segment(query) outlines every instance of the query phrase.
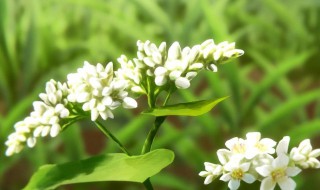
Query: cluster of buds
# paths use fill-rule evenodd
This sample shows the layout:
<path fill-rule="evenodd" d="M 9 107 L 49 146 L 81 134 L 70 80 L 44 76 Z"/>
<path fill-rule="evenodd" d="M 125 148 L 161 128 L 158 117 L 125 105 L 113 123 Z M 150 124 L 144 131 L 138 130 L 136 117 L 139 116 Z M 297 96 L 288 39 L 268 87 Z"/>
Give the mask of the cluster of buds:
<path fill-rule="evenodd" d="M 291 190 L 295 189 L 296 184 L 292 178 L 301 172 L 302 169 L 313 168 L 320 168 L 320 162 L 315 158 L 320 156 L 320 149 L 313 150 L 309 139 L 302 141 L 298 147 L 292 148 L 290 152 L 288 152 L 290 138 L 287 136 L 282 139 L 278 144 L 273 140 L 269 138 L 261 138 L 261 134 L 258 132 L 251 132 L 246 135 L 246 139 L 236 137 L 226 141 L 225 145 L 229 149 L 218 149 L 217 154 L 220 164 L 214 164 L 209 162 L 205 162 L 205 171 L 201 171 L 199 175 L 205 178 L 204 184 L 208 184 L 220 176 L 220 180 L 228 182 L 228 187 L 233 190 L 239 188 L 241 180 L 247 183 L 252 183 L 257 180 L 261 182 L 260 190 L 273 190 L 277 183 L 281 189 Z M 271 156 L 276 153 L 276 157 Z"/>
<path fill-rule="evenodd" d="M 14 126 L 15 132 L 9 135 L 8 139 L 5 143 L 8 147 L 5 155 L 10 156 L 15 153 L 19 153 L 25 145 L 32 147 L 36 144 L 36 138 L 40 136 L 44 137 L 50 134 L 51 138 L 57 136 L 61 129 L 60 122 L 61 119 L 68 117 L 70 113 L 66 106 L 67 106 L 68 102 L 66 98 L 68 93 L 68 89 L 66 83 L 62 83 L 51 80 L 46 83 L 46 93 L 41 93 L 39 96 L 42 101 L 37 101 L 33 102 L 34 111 L 31 112 L 30 115 L 23 120 L 18 122 Z"/>
<path fill-rule="evenodd" d="M 113 110 L 118 107 L 122 104 L 124 108 L 137 108 L 137 103 L 132 97 L 128 97 L 128 93 L 126 90 L 127 85 L 126 81 L 120 79 L 114 78 L 113 65 L 110 61 L 104 68 L 99 62 L 95 67 L 86 61 L 85 60 L 83 68 L 79 68 L 77 73 L 72 73 L 67 75 L 69 90 L 68 101 L 82 104 L 82 110 L 91 112 L 91 120 L 94 121 L 100 116 L 105 120 L 108 118 L 114 118 L 113 114 L 111 110 Z"/>
<path fill-rule="evenodd" d="M 140 41 L 137 42 L 138 49 L 137 58 L 130 60 L 123 54 L 118 60 L 122 67 L 117 72 L 117 76 L 127 80 L 133 91 L 138 92 L 147 93 L 148 89 L 147 90 L 148 85 L 145 79 L 148 77 L 155 85 L 155 86 L 160 88 L 166 86 L 169 88 L 174 84 L 176 88 L 183 89 L 190 87 L 190 81 L 204 68 L 212 71 L 217 72 L 217 64 L 224 63 L 232 59 L 243 55 L 244 51 L 240 49 L 235 49 L 235 43 L 222 42 L 216 45 L 213 40 L 210 39 L 203 42 L 202 44 L 191 47 L 186 47 L 182 48 L 178 42 L 174 42 L 167 50 L 167 46 L 165 42 L 162 42 L 158 47 L 149 41 L 144 42 Z"/>

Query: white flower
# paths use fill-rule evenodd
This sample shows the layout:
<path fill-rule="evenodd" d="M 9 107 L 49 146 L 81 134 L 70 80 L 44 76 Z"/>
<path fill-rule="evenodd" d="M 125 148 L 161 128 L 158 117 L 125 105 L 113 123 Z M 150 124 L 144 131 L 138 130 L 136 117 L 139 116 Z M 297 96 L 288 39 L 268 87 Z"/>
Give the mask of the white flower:
<path fill-rule="evenodd" d="M 90 111 L 91 115 L 91 120 L 94 121 L 100 116 L 105 120 L 108 118 L 114 118 L 113 114 L 111 110 L 115 109 L 123 103 L 123 105 L 126 108 L 135 108 L 137 105 L 134 99 L 126 99 L 124 103 L 123 102 L 126 97 L 128 96 L 128 92 L 126 90 L 128 84 L 126 80 L 123 80 L 119 78 L 113 78 L 113 65 L 110 61 L 104 68 L 99 62 L 95 67 L 86 61 L 85 60 L 83 68 L 79 68 L 77 73 L 73 73 L 68 75 L 68 84 L 70 91 L 68 97 L 69 101 L 83 104 L 81 108 L 85 111 Z"/>
<path fill-rule="evenodd" d="M 320 168 L 320 162 L 315 158 L 320 156 L 320 149 L 318 149 L 312 150 L 312 147 L 309 139 L 305 139 L 300 143 L 298 147 L 294 147 L 291 151 L 290 153 L 290 157 L 294 162 L 296 164 L 304 169 L 309 168 Z"/>
<path fill-rule="evenodd" d="M 250 169 L 250 164 L 249 162 L 245 162 L 241 163 L 241 160 L 237 159 L 238 160 L 233 160 L 224 165 L 224 170 L 228 173 L 223 174 L 220 178 L 220 180 L 227 182 L 228 182 L 228 186 L 231 190 L 236 189 L 238 189 L 240 185 L 240 181 L 242 180 L 246 182 L 247 183 L 252 183 L 256 180 L 254 176 L 249 173 L 248 174 L 249 167 Z"/>
<path fill-rule="evenodd" d="M 273 148 L 276 144 L 277 143 L 273 140 L 269 138 L 265 138 L 261 139 L 261 134 L 258 132 L 251 132 L 246 134 L 247 140 L 246 138 L 246 143 L 248 147 L 248 150 L 245 157 L 250 159 L 254 157 L 259 154 L 271 154 L 275 153 L 275 149 Z"/>
<path fill-rule="evenodd" d="M 233 138 L 227 141 L 226 142 L 225 144 L 228 149 L 229 147 L 229 149 L 233 155 L 237 155 L 239 156 L 246 157 L 247 155 L 248 147 L 246 141 L 244 139 L 236 137 Z"/>
<path fill-rule="evenodd" d="M 198 174 L 200 175 L 198 176 L 205 177 L 205 179 L 204 184 L 206 185 L 212 182 L 212 180 L 213 180 L 222 174 L 223 170 L 223 167 L 220 165 L 214 164 L 207 162 L 205 162 L 204 164 L 205 166 L 205 170 L 207 171 L 202 171 Z"/>
<path fill-rule="evenodd" d="M 301 172 L 301 171 L 302 170 L 297 167 L 292 167 L 288 166 L 289 162 L 289 157 L 284 154 L 279 154 L 277 158 L 273 160 L 271 164 L 269 165 L 264 165 L 256 168 L 256 171 L 265 178 L 262 180 L 260 189 L 263 190 L 273 190 L 277 183 L 280 187 L 283 190 L 291 190 L 295 189 L 296 185 L 294 181 L 291 177 L 295 176 Z"/>

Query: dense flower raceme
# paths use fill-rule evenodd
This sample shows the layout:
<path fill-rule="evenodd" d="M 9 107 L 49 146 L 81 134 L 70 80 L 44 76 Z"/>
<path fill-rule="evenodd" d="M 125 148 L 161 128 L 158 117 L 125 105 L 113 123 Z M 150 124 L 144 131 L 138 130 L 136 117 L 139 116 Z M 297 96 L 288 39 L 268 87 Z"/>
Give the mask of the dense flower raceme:
<path fill-rule="evenodd" d="M 78 69 L 78 73 L 72 73 L 67 76 L 68 80 L 66 83 L 62 83 L 51 80 L 46 84 L 46 93 L 41 93 L 40 96 L 41 101 L 35 101 L 33 104 L 34 111 L 32 111 L 30 115 L 23 120 L 16 123 L 14 127 L 15 128 L 15 132 L 9 135 L 8 139 L 5 144 L 8 146 L 6 153 L 7 157 L 15 153 L 19 153 L 26 144 L 29 147 L 33 147 L 36 142 L 36 138 L 40 136 L 44 137 L 48 135 L 55 138 L 61 130 L 61 125 L 64 120 L 71 120 L 82 115 L 86 112 L 90 113 L 91 119 L 92 121 L 96 120 L 100 115 L 102 119 L 113 118 L 112 110 L 122 105 L 125 108 L 133 108 L 137 107 L 137 102 L 132 98 L 128 96 L 128 92 L 126 90 L 126 81 L 114 78 L 113 67 L 112 63 L 107 64 L 104 68 L 101 64 L 92 65 L 85 61 L 84 66 Z M 83 110 L 79 112 L 78 107 Z"/>
<path fill-rule="evenodd" d="M 273 190 L 277 184 L 284 190 L 288 190 L 295 189 L 296 184 L 292 178 L 301 172 L 302 169 L 313 168 L 320 168 L 320 162 L 315 158 L 320 156 L 320 149 L 313 150 L 309 139 L 302 141 L 298 147 L 295 147 L 288 153 L 290 137 L 286 136 L 277 144 L 274 140 L 267 138 L 261 138 L 261 134 L 258 132 L 251 132 L 246 135 L 246 139 L 236 137 L 228 140 L 225 144 L 228 149 L 218 149 L 217 154 L 220 164 L 214 164 L 209 162 L 205 162 L 205 171 L 201 171 L 199 175 L 205 178 L 204 184 L 208 184 L 220 176 L 220 180 L 227 182 L 230 189 L 238 189 L 240 185 L 241 180 L 247 183 L 252 183 L 257 180 L 261 181 L 260 190 Z M 276 157 L 271 156 L 276 152 Z"/>
<path fill-rule="evenodd" d="M 162 87 L 166 85 L 170 86 L 172 82 L 177 88 L 184 89 L 190 87 L 190 81 L 204 68 L 216 72 L 217 70 L 217 64 L 224 63 L 234 58 L 241 56 L 244 52 L 240 49 L 235 49 L 235 43 L 223 42 L 216 45 L 212 39 L 210 39 L 199 45 L 181 48 L 178 42 L 174 42 L 168 49 L 165 42 L 162 42 L 158 47 L 149 41 L 144 42 L 140 41 L 137 42 L 138 49 L 137 58 L 130 60 L 124 55 L 117 59 L 121 66 L 116 72 L 117 77 L 127 80 L 130 86 L 132 91 L 139 93 L 148 93 L 148 85 L 145 80 L 147 77 L 151 79 L 156 87 Z"/>
<path fill-rule="evenodd" d="M 36 144 L 36 137 L 42 136 L 43 137 L 49 135 L 53 137 L 57 136 L 61 129 L 60 123 L 60 119 L 68 117 L 70 113 L 66 106 L 68 103 L 66 97 L 68 93 L 68 89 L 66 83 L 62 83 L 51 80 L 46 83 L 46 93 L 42 93 L 39 95 L 42 101 L 37 101 L 33 102 L 33 110 L 30 115 L 23 120 L 18 122 L 14 126 L 15 132 L 9 135 L 8 139 L 5 144 L 8 146 L 6 153 L 7 156 L 10 156 L 15 153 L 19 153 L 27 143 L 27 146 L 32 147 Z"/>

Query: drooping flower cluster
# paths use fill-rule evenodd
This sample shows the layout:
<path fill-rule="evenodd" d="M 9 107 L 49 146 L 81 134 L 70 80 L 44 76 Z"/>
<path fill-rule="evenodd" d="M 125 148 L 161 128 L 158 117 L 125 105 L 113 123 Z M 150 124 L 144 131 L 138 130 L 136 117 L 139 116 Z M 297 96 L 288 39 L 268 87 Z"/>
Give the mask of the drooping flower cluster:
<path fill-rule="evenodd" d="M 260 190 L 273 190 L 277 183 L 281 189 L 288 190 L 295 189 L 296 184 L 292 178 L 301 172 L 301 169 L 314 168 L 320 168 L 320 162 L 315 158 L 320 156 L 320 149 L 313 150 L 309 139 L 302 141 L 299 146 L 294 148 L 288 154 L 288 150 L 290 138 L 287 136 L 282 139 L 278 144 L 274 140 L 267 138 L 261 138 L 261 134 L 258 132 L 251 132 L 246 135 L 246 139 L 236 137 L 228 140 L 225 144 L 228 149 L 218 149 L 217 154 L 220 164 L 214 164 L 209 162 L 205 162 L 205 171 L 201 171 L 199 175 L 205 178 L 204 184 L 208 184 L 220 176 L 220 180 L 227 182 L 230 189 L 239 189 L 241 179 L 247 183 L 252 183 L 257 180 L 261 181 Z M 276 157 L 272 157 L 274 153 L 276 153 Z M 276 149 L 274 148 L 276 144 Z"/>
<path fill-rule="evenodd" d="M 132 60 L 128 60 L 126 56 L 122 55 L 117 61 L 121 64 L 121 68 L 116 73 L 117 76 L 127 80 L 132 90 L 136 92 L 147 93 L 148 89 L 147 78 L 154 83 L 156 87 L 159 87 L 175 85 L 176 88 L 185 89 L 190 86 L 190 81 L 204 68 L 216 72 L 217 70 L 217 64 L 224 63 L 236 57 L 240 56 L 244 53 L 243 50 L 235 49 L 235 43 L 222 42 L 216 45 L 212 39 L 210 39 L 199 45 L 181 48 L 178 42 L 174 42 L 167 50 L 166 43 L 162 42 L 158 47 L 149 41 L 144 42 L 140 41 L 137 42 L 138 50 L 137 57 Z"/>
<path fill-rule="evenodd" d="M 37 101 L 33 102 L 34 111 L 32 111 L 30 115 L 23 120 L 16 123 L 14 127 L 15 128 L 15 132 L 9 135 L 8 139 L 5 144 L 8 146 L 6 153 L 7 156 L 11 156 L 15 153 L 19 153 L 25 146 L 32 147 L 36 144 L 36 137 L 44 137 L 49 135 L 53 137 L 57 136 L 62 129 L 61 123 L 62 124 L 64 120 L 71 120 L 82 114 L 73 108 L 78 107 L 82 108 L 82 112 L 89 112 L 91 116 L 91 120 L 95 121 L 100 115 L 102 119 L 113 118 L 112 110 L 116 108 L 122 104 L 125 109 L 133 108 L 137 107 L 137 103 L 133 98 L 128 97 L 128 93 L 126 90 L 127 85 L 125 81 L 115 78 L 114 79 L 113 66 L 111 62 L 105 68 L 100 64 L 92 65 L 85 61 L 83 68 L 79 68 L 77 73 L 72 73 L 67 76 L 68 80 L 66 83 L 62 83 L 51 80 L 46 84 L 46 93 L 41 93 L 39 96 L 42 101 Z"/>
<path fill-rule="evenodd" d="M 8 139 L 5 143 L 8 147 L 5 155 L 10 156 L 15 153 L 19 153 L 27 143 L 27 146 L 32 147 L 36 144 L 36 138 L 40 136 L 44 137 L 50 134 L 51 138 L 57 136 L 61 129 L 60 123 L 60 119 L 68 117 L 70 113 L 66 106 L 68 103 L 66 97 L 68 93 L 68 89 L 66 83 L 62 83 L 51 80 L 46 83 L 46 93 L 42 93 L 39 95 L 42 101 L 37 101 L 33 102 L 34 111 L 32 111 L 30 115 L 23 120 L 18 122 L 14 126 L 15 132 L 9 135 Z"/>

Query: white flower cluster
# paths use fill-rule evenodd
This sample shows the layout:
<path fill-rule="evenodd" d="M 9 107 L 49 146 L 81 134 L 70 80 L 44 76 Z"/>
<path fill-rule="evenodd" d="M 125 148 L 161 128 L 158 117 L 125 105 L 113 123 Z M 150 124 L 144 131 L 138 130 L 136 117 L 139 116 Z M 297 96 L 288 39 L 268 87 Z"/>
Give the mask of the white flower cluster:
<path fill-rule="evenodd" d="M 225 144 L 228 149 L 219 149 L 216 153 L 221 164 L 216 164 L 205 162 L 205 171 L 201 171 L 199 175 L 205 178 L 204 184 L 208 184 L 221 175 L 220 180 L 228 182 L 228 187 L 233 190 L 239 188 L 241 179 L 247 183 L 252 183 L 257 180 L 261 181 L 260 190 L 273 190 L 277 183 L 282 190 L 295 190 L 296 184 L 291 177 L 295 176 L 301 172 L 301 169 L 312 168 L 320 168 L 320 162 L 315 158 L 320 156 L 320 149 L 313 150 L 309 139 L 302 141 L 299 146 L 294 148 L 288 154 L 288 150 L 290 138 L 287 136 L 282 139 L 275 148 L 274 148 L 277 143 L 273 140 L 268 138 L 261 138 L 261 134 L 258 132 L 251 132 L 246 135 L 247 139 L 243 139 L 236 137 L 228 140 Z M 276 157 L 271 156 L 276 152 Z"/>
<path fill-rule="evenodd" d="M 85 61 L 83 68 L 79 68 L 77 73 L 72 73 L 67 76 L 68 80 L 66 83 L 62 83 L 51 80 L 46 83 L 46 93 L 41 93 L 39 96 L 42 101 L 37 101 L 33 102 L 34 111 L 32 111 L 30 115 L 23 120 L 18 122 L 14 126 L 15 132 L 9 135 L 8 139 L 5 143 L 8 147 L 5 155 L 10 156 L 21 151 L 25 145 L 32 148 L 36 143 L 36 138 L 40 136 L 44 137 L 49 135 L 53 137 L 57 136 L 61 130 L 61 124 L 66 123 L 66 121 L 82 115 L 88 111 L 91 115 L 91 120 L 95 121 L 100 115 L 102 119 L 113 118 L 113 113 L 110 111 L 122 105 L 125 108 L 133 108 L 137 107 L 137 103 L 133 98 L 128 97 L 128 93 L 126 90 L 127 84 L 125 80 L 114 77 L 113 64 L 109 63 L 104 67 L 100 64 L 92 65 Z M 82 107 L 83 113 L 79 112 L 78 106 Z"/>
<path fill-rule="evenodd" d="M 128 83 L 124 80 L 114 78 L 113 65 L 110 61 L 104 68 L 99 62 L 95 67 L 86 61 L 85 60 L 83 68 L 79 68 L 76 73 L 72 73 L 67 75 L 69 90 L 68 101 L 82 104 L 82 110 L 91 112 L 91 120 L 94 121 L 100 116 L 105 120 L 108 118 L 114 118 L 113 113 L 110 111 L 118 107 L 122 104 L 124 108 L 137 108 L 137 102 L 132 98 L 128 97 L 128 93 L 126 90 Z"/>
<path fill-rule="evenodd" d="M 233 58 L 241 56 L 244 52 L 239 49 L 235 49 L 235 43 L 224 42 L 217 44 L 211 39 L 202 43 L 202 44 L 191 47 L 187 47 L 181 48 L 178 42 L 174 42 L 167 51 L 166 42 L 162 42 L 158 47 L 149 41 L 144 42 L 140 41 L 137 42 L 138 50 L 137 57 L 132 60 L 128 60 L 126 56 L 122 55 L 118 60 L 122 67 L 116 72 L 116 75 L 124 79 L 128 80 L 131 88 L 133 92 L 147 93 L 147 84 L 145 84 L 146 77 L 150 77 L 156 86 L 161 87 L 173 82 L 176 87 L 182 89 L 188 88 L 190 85 L 190 81 L 204 68 L 216 72 L 217 68 L 216 64 L 220 63 L 224 63 Z"/>
<path fill-rule="evenodd" d="M 68 89 L 66 84 L 51 80 L 46 83 L 46 93 L 42 93 L 39 95 L 42 101 L 35 101 L 33 104 L 34 111 L 32 111 L 30 115 L 23 120 L 18 122 L 14 126 L 15 132 L 9 135 L 8 139 L 5 143 L 8 147 L 6 153 L 7 156 L 10 156 L 15 153 L 19 153 L 23 148 L 26 143 L 28 147 L 33 147 L 36 143 L 36 138 L 40 136 L 44 137 L 50 134 L 51 138 L 57 136 L 61 129 L 59 122 L 61 118 L 65 118 L 69 116 L 69 111 L 66 107 L 67 103 L 68 103 L 66 97 L 68 93 Z"/>

